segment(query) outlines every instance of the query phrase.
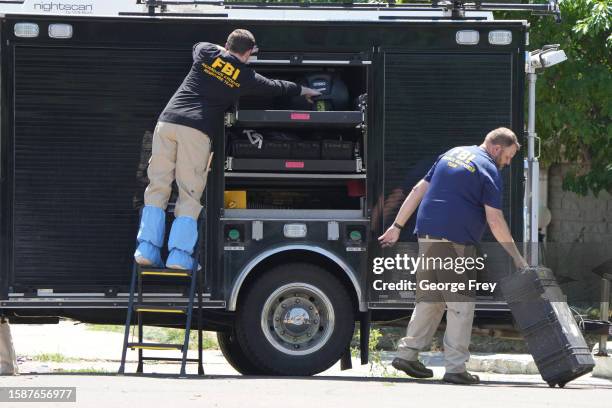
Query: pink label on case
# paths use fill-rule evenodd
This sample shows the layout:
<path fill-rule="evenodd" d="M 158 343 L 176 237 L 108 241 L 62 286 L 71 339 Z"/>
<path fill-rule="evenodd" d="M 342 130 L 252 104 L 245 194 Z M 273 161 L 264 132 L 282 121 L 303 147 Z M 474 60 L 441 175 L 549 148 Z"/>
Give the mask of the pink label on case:
<path fill-rule="evenodd" d="M 290 117 L 292 121 L 293 120 L 310 120 L 310 114 L 308 113 L 291 113 Z"/>
<path fill-rule="evenodd" d="M 286 161 L 285 163 L 285 167 L 288 168 L 304 168 L 304 162 Z"/>

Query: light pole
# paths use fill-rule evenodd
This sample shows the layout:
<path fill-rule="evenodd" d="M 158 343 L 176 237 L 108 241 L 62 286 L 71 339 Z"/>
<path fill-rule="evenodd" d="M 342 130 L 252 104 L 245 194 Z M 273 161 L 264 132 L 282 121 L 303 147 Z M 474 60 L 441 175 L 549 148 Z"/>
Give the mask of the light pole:
<path fill-rule="evenodd" d="M 531 267 L 539 265 L 538 236 L 539 187 L 539 143 L 537 156 L 535 145 L 538 138 L 535 129 L 536 82 L 538 73 L 547 68 L 567 60 L 564 51 L 559 49 L 559 44 L 547 45 L 540 49 L 526 53 L 526 69 L 528 84 L 528 115 L 527 138 L 528 152 L 526 162 L 526 180 L 524 202 L 526 216 L 524 222 L 524 245 L 526 260 Z"/>

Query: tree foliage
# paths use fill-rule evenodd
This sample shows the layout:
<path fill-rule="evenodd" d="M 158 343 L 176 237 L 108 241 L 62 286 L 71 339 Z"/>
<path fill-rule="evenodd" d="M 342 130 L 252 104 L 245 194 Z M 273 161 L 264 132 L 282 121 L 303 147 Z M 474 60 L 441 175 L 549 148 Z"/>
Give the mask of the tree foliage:
<path fill-rule="evenodd" d="M 612 191 L 612 105 L 609 100 L 612 93 L 611 63 L 612 35 L 612 0 L 561 0 L 562 23 L 555 23 L 552 18 L 531 17 L 530 50 L 552 43 L 559 43 L 567 55 L 568 61 L 546 70 L 538 79 L 537 88 L 536 130 L 542 139 L 542 160 L 544 164 L 568 162 L 573 164 L 564 181 L 564 188 L 584 195 L 590 190 L 596 194 L 603 190 Z"/>

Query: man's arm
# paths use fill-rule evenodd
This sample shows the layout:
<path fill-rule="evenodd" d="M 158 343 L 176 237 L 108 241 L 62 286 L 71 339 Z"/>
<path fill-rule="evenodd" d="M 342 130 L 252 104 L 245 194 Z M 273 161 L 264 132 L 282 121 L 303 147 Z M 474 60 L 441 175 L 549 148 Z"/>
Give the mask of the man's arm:
<path fill-rule="evenodd" d="M 198 60 L 201 52 L 204 49 L 210 50 L 215 48 L 219 48 L 223 50 L 223 48 L 215 44 L 210 43 L 206 42 L 200 42 L 193 45 L 192 50 L 192 57 L 194 61 Z"/>
<path fill-rule="evenodd" d="M 242 93 L 243 95 L 266 96 L 280 96 L 284 95 L 289 96 L 305 96 L 312 103 L 311 97 L 320 95 L 320 92 L 307 87 L 301 86 L 293 82 L 275 79 L 270 79 L 264 76 L 254 72 L 254 76 L 248 83 L 244 84 Z"/>
<path fill-rule="evenodd" d="M 485 211 L 487 222 L 493 234 L 496 239 L 513 259 L 517 268 L 523 268 L 528 266 L 528 264 L 519 252 L 514 241 L 501 210 L 487 205 L 485 205 Z"/>
<path fill-rule="evenodd" d="M 429 182 L 422 179 L 414 186 L 409 194 L 404 201 L 395 219 L 394 224 L 387 229 L 385 233 L 378 238 L 379 242 L 382 247 L 392 246 L 399 238 L 401 228 L 395 227 L 395 223 L 403 227 L 407 221 L 412 215 L 422 200 L 429 186 Z"/>
<path fill-rule="evenodd" d="M 242 84 L 242 94 L 246 95 L 263 96 L 280 96 L 284 95 L 293 96 L 298 96 L 301 92 L 301 87 L 293 82 L 267 78 L 264 76 L 254 72 L 254 76 L 247 82 L 249 83 Z"/>

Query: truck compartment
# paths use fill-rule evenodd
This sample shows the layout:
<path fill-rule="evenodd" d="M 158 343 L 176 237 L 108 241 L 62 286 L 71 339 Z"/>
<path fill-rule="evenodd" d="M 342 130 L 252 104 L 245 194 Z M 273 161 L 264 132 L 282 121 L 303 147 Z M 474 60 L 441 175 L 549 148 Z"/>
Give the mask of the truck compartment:
<path fill-rule="evenodd" d="M 339 183 L 313 184 L 309 186 L 296 186 L 295 182 L 289 185 L 271 183 L 252 185 L 242 183 L 235 185 L 226 186 L 226 192 L 243 192 L 246 198 L 246 205 L 234 205 L 226 200 L 226 208 L 247 209 L 361 209 L 361 196 L 352 194 L 349 182 L 341 180 Z"/>
<path fill-rule="evenodd" d="M 226 192 L 237 192 L 243 195 L 245 201 L 238 209 L 306 209 L 363 210 L 365 191 L 365 170 L 363 162 L 366 133 L 365 125 L 367 94 L 367 68 L 363 66 L 306 66 L 256 66 L 257 71 L 269 78 L 289 80 L 320 90 L 322 94 L 310 103 L 303 97 L 275 97 L 263 98 L 243 97 L 232 112 L 226 116 L 226 153 L 225 174 Z M 236 209 L 234 202 L 226 200 L 226 209 Z"/>

